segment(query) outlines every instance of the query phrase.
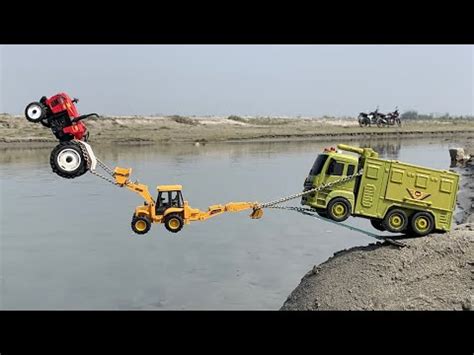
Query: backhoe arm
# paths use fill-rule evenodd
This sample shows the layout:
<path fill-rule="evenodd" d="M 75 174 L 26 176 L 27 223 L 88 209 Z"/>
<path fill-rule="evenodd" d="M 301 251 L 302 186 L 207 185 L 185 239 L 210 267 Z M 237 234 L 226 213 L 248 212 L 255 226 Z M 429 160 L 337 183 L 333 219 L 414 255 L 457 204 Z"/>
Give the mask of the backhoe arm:
<path fill-rule="evenodd" d="M 239 212 L 245 210 L 254 209 L 250 216 L 251 218 L 255 219 L 262 218 L 263 212 L 258 206 L 260 205 L 256 202 L 232 202 L 224 205 L 215 205 L 209 206 L 207 211 L 203 211 L 196 209 L 190 209 L 190 220 L 199 220 L 201 221 L 221 214 L 225 212 Z"/>
<path fill-rule="evenodd" d="M 145 200 L 147 204 L 154 204 L 155 202 L 153 198 L 149 192 L 147 185 L 141 184 L 136 182 L 134 183 L 129 180 L 132 170 L 130 167 L 129 169 L 117 167 L 114 170 L 114 176 L 116 184 L 121 187 L 125 187 L 132 191 L 137 193 Z"/>

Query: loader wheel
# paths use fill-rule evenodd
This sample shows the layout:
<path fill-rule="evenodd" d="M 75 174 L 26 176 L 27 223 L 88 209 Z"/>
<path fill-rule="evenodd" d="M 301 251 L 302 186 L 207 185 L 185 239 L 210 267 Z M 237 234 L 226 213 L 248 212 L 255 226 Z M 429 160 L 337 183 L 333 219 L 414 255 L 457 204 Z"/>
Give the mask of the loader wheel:
<path fill-rule="evenodd" d="M 29 104 L 28 104 L 25 109 L 25 115 L 27 120 L 31 122 L 36 123 L 40 122 L 44 117 L 46 113 L 46 109 L 44 105 L 39 102 L 33 102 Z"/>
<path fill-rule="evenodd" d="M 178 214 L 173 213 L 171 214 L 166 216 L 165 219 L 164 223 L 167 230 L 173 233 L 176 233 L 180 231 L 183 227 L 183 221 L 182 217 Z"/>
<path fill-rule="evenodd" d="M 67 141 L 59 143 L 52 151 L 50 157 L 50 164 L 53 172 L 62 177 L 72 179 L 81 176 L 87 172 L 87 165 L 82 151 L 78 143 L 71 141 Z"/>
<path fill-rule="evenodd" d="M 403 210 L 399 209 L 391 209 L 386 215 L 382 222 L 382 227 L 388 231 L 394 233 L 399 233 L 405 231 L 408 225 L 408 219 L 406 214 Z"/>
<path fill-rule="evenodd" d="M 418 236 L 424 236 L 432 232 L 434 228 L 434 221 L 432 215 L 426 212 L 418 212 L 413 215 L 411 220 L 410 227 L 410 231 L 414 232 Z"/>
<path fill-rule="evenodd" d="M 372 226 L 376 229 L 380 231 L 384 231 L 386 230 L 383 226 L 382 224 L 382 220 L 376 219 L 371 219 L 370 222 Z"/>
<path fill-rule="evenodd" d="M 132 230 L 137 234 L 141 234 L 139 235 L 145 234 L 149 231 L 151 227 L 151 223 L 149 219 L 147 217 L 141 216 L 138 217 L 134 215 L 132 219 L 131 226 Z"/>
<path fill-rule="evenodd" d="M 333 220 L 338 222 L 342 222 L 348 218 L 351 212 L 351 206 L 349 202 L 344 198 L 338 197 L 331 200 L 328 205 L 326 211 L 328 217 Z"/>

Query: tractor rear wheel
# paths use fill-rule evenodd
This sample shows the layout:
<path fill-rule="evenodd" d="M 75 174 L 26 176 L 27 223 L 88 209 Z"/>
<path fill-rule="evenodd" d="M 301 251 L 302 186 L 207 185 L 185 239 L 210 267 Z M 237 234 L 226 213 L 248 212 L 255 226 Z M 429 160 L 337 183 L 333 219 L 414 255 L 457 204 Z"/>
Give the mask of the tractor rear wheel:
<path fill-rule="evenodd" d="M 345 220 L 350 216 L 351 210 L 351 206 L 348 200 L 344 198 L 340 197 L 336 197 L 329 202 L 327 206 L 326 212 L 328 217 L 334 221 L 341 222 Z"/>
<path fill-rule="evenodd" d="M 403 210 L 395 208 L 389 211 L 385 216 L 382 222 L 382 227 L 388 231 L 394 233 L 399 233 L 405 231 L 408 225 L 408 218 L 406 214 Z"/>
<path fill-rule="evenodd" d="M 138 217 L 134 215 L 132 218 L 131 227 L 133 231 L 137 234 L 141 234 L 139 235 L 145 234 L 149 231 L 151 227 L 151 223 L 149 219 L 147 217 L 143 216 L 138 216 Z"/>
<path fill-rule="evenodd" d="M 36 123 L 41 122 L 41 120 L 45 117 L 46 113 L 46 107 L 42 104 L 39 102 L 33 102 L 29 104 L 28 104 L 25 109 L 25 115 L 27 120 L 31 122 Z"/>
<path fill-rule="evenodd" d="M 418 236 L 424 236 L 432 232 L 434 228 L 434 222 L 433 218 L 431 214 L 426 212 L 417 212 L 412 216 L 410 226 L 410 232 L 414 233 Z"/>
<path fill-rule="evenodd" d="M 180 231 L 183 227 L 184 223 L 182 218 L 180 214 L 175 213 L 171 213 L 165 217 L 165 219 L 164 223 L 167 230 L 173 233 L 176 233 Z"/>
<path fill-rule="evenodd" d="M 53 172 L 62 177 L 72 179 L 81 176 L 87 172 L 87 166 L 83 152 L 79 144 L 73 141 L 67 141 L 59 143 L 52 151 L 50 157 L 50 164 Z"/>

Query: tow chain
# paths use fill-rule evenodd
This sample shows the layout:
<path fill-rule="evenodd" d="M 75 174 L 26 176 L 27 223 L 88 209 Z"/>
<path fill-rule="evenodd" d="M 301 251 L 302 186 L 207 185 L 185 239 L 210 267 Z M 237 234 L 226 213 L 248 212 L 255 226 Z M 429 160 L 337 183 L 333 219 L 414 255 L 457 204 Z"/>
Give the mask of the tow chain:
<path fill-rule="evenodd" d="M 335 185 L 347 182 L 363 174 L 362 168 L 359 172 L 353 175 L 350 175 L 344 178 L 331 182 L 327 184 L 323 184 L 319 186 L 312 189 L 308 190 L 292 195 L 285 197 L 272 201 L 257 205 L 257 209 L 268 208 L 272 208 L 272 207 L 283 203 L 300 197 L 304 195 L 320 191 L 326 189 Z"/>
<path fill-rule="evenodd" d="M 291 210 L 310 216 L 353 230 L 360 232 L 374 238 L 386 241 L 394 245 L 404 247 L 406 245 L 397 241 L 381 236 L 375 234 L 343 223 L 333 221 L 327 218 L 317 215 L 316 210 L 309 208 L 282 206 L 277 206 L 283 203 L 300 197 L 305 195 L 323 190 L 338 184 L 347 182 L 363 174 L 363 170 L 361 170 L 357 173 L 327 184 L 321 185 L 312 189 L 295 194 L 272 201 L 261 204 L 258 204 L 256 208 L 262 209 L 263 208 L 270 208 L 274 209 Z M 101 174 L 96 171 L 91 169 L 91 164 L 88 153 L 82 144 L 79 144 L 86 163 L 87 169 L 94 175 L 116 186 L 118 185 L 116 182 L 108 177 Z M 98 165 L 111 176 L 114 177 L 114 173 L 112 169 L 96 157 Z"/>
<path fill-rule="evenodd" d="M 393 237 L 389 237 L 381 236 L 371 232 L 343 223 L 334 221 L 328 218 L 318 215 L 316 210 L 311 208 L 296 207 L 288 206 L 274 206 L 267 208 L 286 210 L 290 210 L 298 212 L 308 216 L 310 216 L 348 229 L 359 232 L 368 236 L 376 239 L 385 241 L 391 244 L 401 247 L 406 247 L 407 245 L 398 241 L 393 239 Z"/>
<path fill-rule="evenodd" d="M 80 148 L 82 152 L 86 163 L 87 169 L 89 171 L 94 175 L 114 185 L 118 184 L 112 179 L 108 177 L 103 175 L 95 170 L 91 169 L 91 163 L 87 151 L 83 145 L 79 144 Z M 100 167 L 104 170 L 111 176 L 113 177 L 113 170 L 104 163 L 101 161 L 96 157 L 97 162 Z"/>

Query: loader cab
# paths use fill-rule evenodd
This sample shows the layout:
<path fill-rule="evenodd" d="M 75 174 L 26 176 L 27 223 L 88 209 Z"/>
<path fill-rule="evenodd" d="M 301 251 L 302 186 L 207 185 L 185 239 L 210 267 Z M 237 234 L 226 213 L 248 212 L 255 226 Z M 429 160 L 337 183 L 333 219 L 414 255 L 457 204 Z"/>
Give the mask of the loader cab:
<path fill-rule="evenodd" d="M 162 185 L 157 187 L 158 193 L 156 204 L 156 215 L 163 215 L 165 211 L 169 208 L 184 208 L 184 201 L 182 195 L 182 185 Z"/>

